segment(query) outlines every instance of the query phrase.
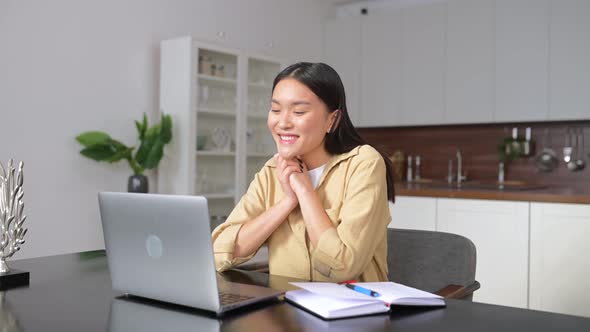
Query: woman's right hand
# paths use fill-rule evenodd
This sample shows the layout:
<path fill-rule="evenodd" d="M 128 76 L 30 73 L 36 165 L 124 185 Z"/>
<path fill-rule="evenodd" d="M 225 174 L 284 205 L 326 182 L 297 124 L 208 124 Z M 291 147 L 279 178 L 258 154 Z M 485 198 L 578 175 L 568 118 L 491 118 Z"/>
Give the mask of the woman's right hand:
<path fill-rule="evenodd" d="M 274 157 L 277 168 L 277 175 L 281 184 L 282 189 L 285 195 L 285 199 L 289 200 L 295 207 L 298 203 L 298 199 L 290 184 L 290 175 L 293 173 L 300 173 L 300 167 L 298 161 L 294 158 L 290 159 L 286 159 L 282 157 L 277 153 Z"/>

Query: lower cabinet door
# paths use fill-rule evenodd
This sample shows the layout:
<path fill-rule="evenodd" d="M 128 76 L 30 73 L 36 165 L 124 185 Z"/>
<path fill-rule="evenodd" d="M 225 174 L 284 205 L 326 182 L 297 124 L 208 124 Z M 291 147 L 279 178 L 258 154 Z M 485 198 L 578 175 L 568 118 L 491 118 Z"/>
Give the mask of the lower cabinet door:
<path fill-rule="evenodd" d="M 476 280 L 481 283 L 481 288 L 474 293 L 473 301 L 502 305 L 526 308 L 528 304 L 528 246 L 529 202 L 458 199 L 447 199 L 439 198 L 437 204 L 437 230 L 462 235 L 474 242 L 477 252 Z"/>
<path fill-rule="evenodd" d="M 590 317 L 590 260 L 588 256 L 590 252 L 590 205 L 577 204 L 531 203 L 530 290 L 530 309 L 548 311 Z"/>
<path fill-rule="evenodd" d="M 394 204 L 389 203 L 390 207 L 391 221 L 388 227 L 392 228 L 411 229 L 435 231 L 436 211 L 437 198 L 422 197 L 396 196 Z"/>

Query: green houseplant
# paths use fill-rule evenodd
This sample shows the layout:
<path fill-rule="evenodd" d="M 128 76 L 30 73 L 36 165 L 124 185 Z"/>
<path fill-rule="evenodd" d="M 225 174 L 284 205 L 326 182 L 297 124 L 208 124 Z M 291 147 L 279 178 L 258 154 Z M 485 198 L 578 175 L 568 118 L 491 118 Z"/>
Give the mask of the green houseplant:
<path fill-rule="evenodd" d="M 135 121 L 136 128 L 138 133 L 139 147 L 133 146 L 129 147 L 119 141 L 112 138 L 107 133 L 99 131 L 93 131 L 83 132 L 75 138 L 84 148 L 79 152 L 84 156 L 97 161 L 113 163 L 123 160 L 127 161 L 133 172 L 128 181 L 128 191 L 133 192 L 148 192 L 148 185 L 147 178 L 144 174 L 144 170 L 156 168 L 163 156 L 163 152 L 164 146 L 170 142 L 172 138 L 172 120 L 170 115 L 162 114 L 160 122 L 148 128 L 148 123 L 147 116 L 144 112 L 142 122 Z"/>

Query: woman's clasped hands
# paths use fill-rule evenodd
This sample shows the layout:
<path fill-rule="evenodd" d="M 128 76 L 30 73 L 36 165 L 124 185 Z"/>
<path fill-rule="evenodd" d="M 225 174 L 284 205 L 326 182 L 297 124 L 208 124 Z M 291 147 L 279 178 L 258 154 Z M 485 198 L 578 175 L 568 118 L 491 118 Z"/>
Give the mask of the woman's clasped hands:
<path fill-rule="evenodd" d="M 307 165 L 300 159 L 296 157 L 290 158 L 285 158 L 276 153 L 274 157 L 277 167 L 277 174 L 286 198 L 290 200 L 294 203 L 298 203 L 301 196 L 314 190 L 308 171 Z"/>

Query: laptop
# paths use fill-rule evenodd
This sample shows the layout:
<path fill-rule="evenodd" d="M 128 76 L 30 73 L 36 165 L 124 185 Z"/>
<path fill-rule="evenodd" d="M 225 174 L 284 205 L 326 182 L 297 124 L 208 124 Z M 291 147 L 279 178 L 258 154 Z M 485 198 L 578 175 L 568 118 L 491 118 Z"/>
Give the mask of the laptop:
<path fill-rule="evenodd" d="M 262 301 L 275 299 L 283 293 L 269 288 L 224 281 L 217 273 L 215 269 L 207 200 L 200 196 L 188 196 L 102 192 L 98 196 L 106 250 L 113 289 L 127 294 L 211 311 L 220 315 L 230 310 Z"/>

